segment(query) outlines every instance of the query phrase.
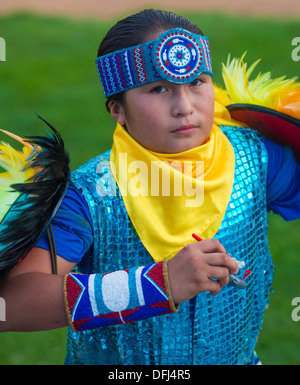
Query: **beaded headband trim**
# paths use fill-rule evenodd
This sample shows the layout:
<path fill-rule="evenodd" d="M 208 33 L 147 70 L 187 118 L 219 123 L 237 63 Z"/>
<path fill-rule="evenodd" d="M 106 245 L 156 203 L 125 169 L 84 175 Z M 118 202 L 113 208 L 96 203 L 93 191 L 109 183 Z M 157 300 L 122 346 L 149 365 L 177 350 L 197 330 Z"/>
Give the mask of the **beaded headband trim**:
<path fill-rule="evenodd" d="M 206 73 L 212 76 L 212 71 L 211 58 L 208 39 L 204 36 L 194 34 L 182 28 L 174 28 L 165 32 L 156 40 L 152 41 L 133 47 L 131 47 L 102 56 L 96 59 L 96 64 L 104 92 L 106 98 L 115 94 L 150 83 L 160 80 L 164 80 L 178 84 L 190 83 L 203 73 Z"/>

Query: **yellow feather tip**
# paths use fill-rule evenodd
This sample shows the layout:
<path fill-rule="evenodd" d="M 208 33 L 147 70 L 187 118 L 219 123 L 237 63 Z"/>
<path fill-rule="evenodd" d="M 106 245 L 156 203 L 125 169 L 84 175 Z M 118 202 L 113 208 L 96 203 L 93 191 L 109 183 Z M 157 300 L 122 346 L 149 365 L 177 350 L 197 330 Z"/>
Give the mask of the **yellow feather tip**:
<path fill-rule="evenodd" d="M 30 150 L 34 149 L 33 148 L 33 146 L 29 143 L 24 140 L 24 139 L 8 131 L 1 129 L 0 130 L 1 131 L 7 135 L 13 138 L 22 144 Z"/>
<path fill-rule="evenodd" d="M 0 130 L 4 133 L 13 138 L 23 145 L 22 150 L 18 151 L 9 144 L 4 142 L 0 142 L 0 167 L 2 168 L 2 172 L 0 172 L 0 222 L 1 222 L 7 211 L 20 194 L 12 191 L 11 185 L 18 183 L 24 183 L 34 175 L 37 172 L 31 168 L 25 168 L 28 163 L 28 159 L 31 155 L 34 149 L 32 145 L 28 143 L 21 138 L 5 130 Z"/>
<path fill-rule="evenodd" d="M 300 83 L 296 82 L 297 76 L 286 80 L 286 75 L 272 80 L 270 72 L 263 73 L 259 73 L 253 81 L 249 79 L 260 61 L 260 59 L 256 60 L 248 69 L 248 64 L 244 62 L 246 51 L 240 59 L 236 58 L 231 59 L 229 54 L 226 65 L 222 63 L 222 73 L 226 92 L 231 104 L 241 103 L 258 105 L 276 110 L 282 112 L 299 119 L 300 115 Z"/>

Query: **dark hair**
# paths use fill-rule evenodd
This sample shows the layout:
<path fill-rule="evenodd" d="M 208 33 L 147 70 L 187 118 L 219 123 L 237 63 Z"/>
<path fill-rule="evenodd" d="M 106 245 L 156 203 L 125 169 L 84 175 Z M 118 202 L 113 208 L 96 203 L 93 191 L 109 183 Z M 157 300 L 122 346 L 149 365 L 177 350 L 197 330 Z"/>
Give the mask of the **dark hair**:
<path fill-rule="evenodd" d="M 149 36 L 159 30 L 167 30 L 173 28 L 182 28 L 199 35 L 203 35 L 203 34 L 199 27 L 188 19 L 171 12 L 151 9 L 147 9 L 121 20 L 110 29 L 99 46 L 97 57 L 102 56 L 123 49 L 141 44 L 149 41 Z M 124 92 L 122 92 L 108 98 L 106 102 L 106 106 L 109 112 L 108 104 L 110 100 L 114 100 L 122 104 Z"/>

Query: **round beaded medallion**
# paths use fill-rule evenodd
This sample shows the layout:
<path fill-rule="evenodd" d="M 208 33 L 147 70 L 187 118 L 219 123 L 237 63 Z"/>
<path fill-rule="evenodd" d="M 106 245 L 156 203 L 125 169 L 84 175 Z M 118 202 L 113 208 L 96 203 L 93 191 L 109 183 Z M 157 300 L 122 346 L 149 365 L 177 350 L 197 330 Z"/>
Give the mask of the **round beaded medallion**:
<path fill-rule="evenodd" d="M 160 36 L 153 48 L 153 60 L 155 64 L 157 72 L 159 73 L 162 78 L 168 81 L 181 84 L 192 81 L 198 76 L 201 71 L 200 67 L 203 57 L 202 48 L 199 40 L 197 41 L 193 34 L 185 30 L 176 28 L 176 29 L 167 31 Z"/>

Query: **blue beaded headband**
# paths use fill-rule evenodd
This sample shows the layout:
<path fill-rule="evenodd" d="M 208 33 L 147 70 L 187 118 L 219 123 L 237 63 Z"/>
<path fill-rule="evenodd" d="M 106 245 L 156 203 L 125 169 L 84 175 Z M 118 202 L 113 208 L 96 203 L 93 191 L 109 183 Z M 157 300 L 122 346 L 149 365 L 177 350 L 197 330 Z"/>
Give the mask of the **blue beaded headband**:
<path fill-rule="evenodd" d="M 208 39 L 204 36 L 194 34 L 184 29 L 176 28 L 165 32 L 156 40 L 152 41 L 136 46 L 117 51 L 100 57 L 96 59 L 97 68 L 106 98 L 115 94 L 150 83 L 160 80 L 164 80 L 178 84 L 190 83 L 203 73 L 207 73 L 212 76 L 212 69 L 210 52 Z"/>

